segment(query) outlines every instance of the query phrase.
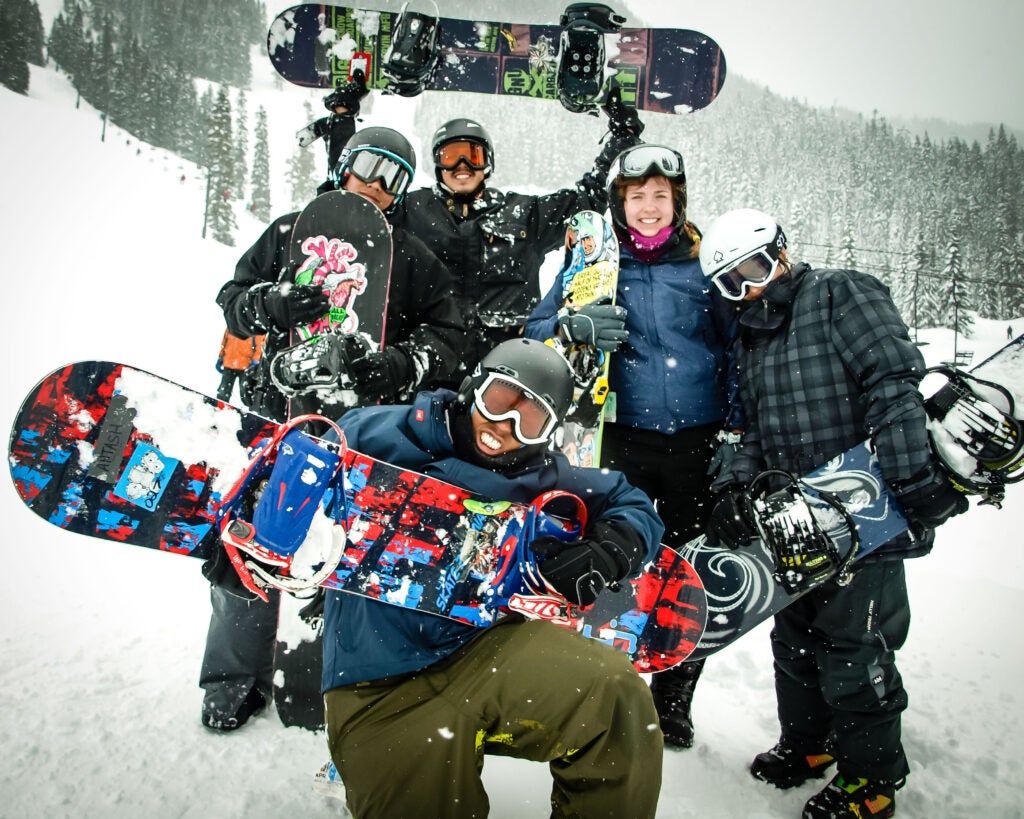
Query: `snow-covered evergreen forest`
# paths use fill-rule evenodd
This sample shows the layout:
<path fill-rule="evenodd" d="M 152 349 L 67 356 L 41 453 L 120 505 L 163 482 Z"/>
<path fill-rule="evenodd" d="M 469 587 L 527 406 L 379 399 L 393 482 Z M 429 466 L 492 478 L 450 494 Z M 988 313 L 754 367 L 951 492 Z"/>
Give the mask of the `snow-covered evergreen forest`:
<path fill-rule="evenodd" d="M 645 139 L 679 146 L 687 160 L 691 217 L 699 227 L 729 208 L 744 204 L 774 213 L 787 229 L 797 255 L 817 265 L 851 267 L 875 274 L 889 284 L 911 327 L 946 326 L 968 334 L 971 313 L 999 320 L 1024 312 L 1024 155 L 1014 134 L 996 123 L 983 143 L 951 137 L 940 140 L 898 129 L 881 117 L 857 118 L 780 97 L 747 78 L 728 74 L 721 96 L 709 108 L 683 116 L 648 115 Z M 213 238 L 232 245 L 240 205 L 265 220 L 271 217 L 266 128 L 293 128 L 295 123 L 267 123 L 265 110 L 248 111 L 245 92 L 250 78 L 249 50 L 263 45 L 268 12 L 258 0 L 223 0 L 214 6 L 194 0 L 67 0 L 40 43 L 39 11 L 33 0 L 5 2 L 5 18 L 28 38 L 32 56 L 44 53 L 70 75 L 80 94 L 115 123 L 149 143 L 171 149 L 209 169 L 208 218 Z M 498 160 L 497 185 L 549 189 L 570 183 L 582 173 L 588 149 L 580 133 L 597 133 L 598 126 L 545 101 L 504 99 L 468 94 L 428 94 L 430 104 L 410 107 L 417 112 L 409 130 L 418 136 L 421 158 L 435 126 L 449 116 L 470 115 L 493 125 Z M 301 206 L 319 179 L 312 152 L 296 149 L 287 170 L 288 206 Z M 517 3 L 516 15 L 544 21 L 553 15 L 552 2 Z"/>

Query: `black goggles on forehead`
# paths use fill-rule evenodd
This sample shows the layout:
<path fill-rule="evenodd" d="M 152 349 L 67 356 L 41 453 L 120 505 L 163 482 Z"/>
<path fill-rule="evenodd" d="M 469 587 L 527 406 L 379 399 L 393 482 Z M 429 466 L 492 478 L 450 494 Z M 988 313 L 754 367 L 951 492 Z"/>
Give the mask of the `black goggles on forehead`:
<path fill-rule="evenodd" d="M 624 153 L 620 158 L 620 175 L 627 178 L 638 178 L 652 175 L 661 175 L 670 179 L 685 178 L 683 159 L 678 151 L 664 146 L 650 145 L 640 145 Z"/>
<path fill-rule="evenodd" d="M 773 278 L 780 261 L 771 257 L 766 248 L 762 247 L 736 261 L 713 276 L 713 281 L 724 297 L 736 301 L 742 301 L 751 289 L 765 286 Z"/>
<path fill-rule="evenodd" d="M 368 185 L 379 180 L 383 189 L 392 196 L 400 197 L 408 187 L 412 179 L 414 172 L 408 163 L 398 155 L 378 148 L 355 148 L 340 167 L 341 177 L 346 170 Z M 340 186 L 345 179 L 341 178 L 335 181 Z"/>
<path fill-rule="evenodd" d="M 493 422 L 512 420 L 514 436 L 523 444 L 533 444 L 546 443 L 554 431 L 558 421 L 556 413 L 550 404 L 508 376 L 491 372 L 474 392 L 475 406 L 485 418 Z"/>

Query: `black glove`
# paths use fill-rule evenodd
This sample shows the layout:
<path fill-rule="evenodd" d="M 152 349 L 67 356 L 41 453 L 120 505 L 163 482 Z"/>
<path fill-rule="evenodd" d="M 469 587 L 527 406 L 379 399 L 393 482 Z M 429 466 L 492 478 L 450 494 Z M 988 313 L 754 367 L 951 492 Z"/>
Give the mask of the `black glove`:
<path fill-rule="evenodd" d="M 324 97 L 325 108 L 333 113 L 336 107 L 345 107 L 348 113 L 354 116 L 360 111 L 360 100 L 370 92 L 365 81 L 365 75 L 362 70 L 357 69 L 353 72 L 351 80 L 340 86 Z"/>
<path fill-rule="evenodd" d="M 564 308 L 558 312 L 558 322 L 563 334 L 568 340 L 593 346 L 608 352 L 616 350 L 628 338 L 628 333 L 625 329 L 625 319 L 627 312 L 624 307 L 612 305 L 607 297 L 578 308 Z"/>
<path fill-rule="evenodd" d="M 321 287 L 316 285 L 298 285 L 291 283 L 280 283 L 263 291 L 263 302 L 266 313 L 279 329 L 288 329 L 312 322 L 328 312 L 329 302 Z"/>
<path fill-rule="evenodd" d="M 754 524 L 745 486 L 734 484 L 726 487 L 719 492 L 706 526 L 705 531 L 708 545 L 715 547 L 725 547 L 733 549 L 748 545 L 751 540 L 758 537 L 758 532 Z"/>
<path fill-rule="evenodd" d="M 897 493 L 897 498 L 904 513 L 909 521 L 928 529 L 934 529 L 950 518 L 968 510 L 969 504 L 967 497 L 956 489 L 945 475 L 938 469 L 934 469 L 928 483 L 908 492 Z M 912 478 L 908 483 L 917 483 Z"/>
<path fill-rule="evenodd" d="M 598 520 L 594 523 L 587 535 L 577 541 L 565 542 L 555 537 L 539 538 L 530 544 L 530 548 L 541 561 L 539 565 L 540 573 L 551 586 L 569 601 L 584 606 L 591 605 L 603 589 L 628 575 L 639 567 L 646 550 L 642 539 L 636 530 L 623 522 Z"/>
<path fill-rule="evenodd" d="M 621 99 L 621 89 L 617 84 L 609 89 L 602 107 L 609 120 L 609 131 L 614 136 L 621 136 L 632 135 L 639 138 L 645 127 L 639 118 L 637 108 L 627 106 Z"/>
<path fill-rule="evenodd" d="M 398 399 L 402 391 L 409 386 L 413 369 L 408 355 L 398 347 L 389 347 L 378 352 L 372 352 L 352 361 L 351 366 L 355 390 L 363 403 L 392 402 Z"/>

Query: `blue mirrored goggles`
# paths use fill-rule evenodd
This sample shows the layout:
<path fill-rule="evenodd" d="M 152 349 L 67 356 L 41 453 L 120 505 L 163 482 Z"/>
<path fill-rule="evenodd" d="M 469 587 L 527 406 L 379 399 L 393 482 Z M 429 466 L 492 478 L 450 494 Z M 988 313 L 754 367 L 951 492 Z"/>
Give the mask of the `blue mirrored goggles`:
<path fill-rule="evenodd" d="M 379 180 L 383 189 L 397 199 L 404 195 L 412 180 L 414 172 L 410 165 L 401 157 L 388 151 L 372 147 L 354 148 L 343 162 L 339 163 L 334 184 L 339 188 L 343 186 L 345 172 L 351 173 L 367 185 Z"/>
<path fill-rule="evenodd" d="M 714 274 L 713 281 L 725 298 L 741 302 L 752 289 L 766 286 L 774 276 L 780 261 L 771 257 L 766 248 L 762 247 L 737 260 L 722 270 Z"/>

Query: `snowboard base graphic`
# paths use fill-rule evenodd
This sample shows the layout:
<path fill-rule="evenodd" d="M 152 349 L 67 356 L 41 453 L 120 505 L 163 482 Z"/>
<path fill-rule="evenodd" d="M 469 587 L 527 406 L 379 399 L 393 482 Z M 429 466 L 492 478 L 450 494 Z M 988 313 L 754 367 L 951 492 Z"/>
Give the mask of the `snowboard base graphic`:
<path fill-rule="evenodd" d="M 426 91 L 458 91 L 558 100 L 558 58 L 562 28 L 557 24 L 527 24 L 440 18 L 437 67 Z M 307 3 L 284 10 L 272 23 L 268 34 L 268 54 L 278 74 L 293 84 L 308 87 L 332 88 L 348 82 L 352 68 L 364 69 L 370 89 L 385 89 L 389 82 L 382 69 L 398 16 L 397 12 Z M 624 28 L 615 33 L 605 35 L 607 63 L 604 73 L 619 85 L 625 102 L 647 111 L 676 114 L 702 109 L 714 100 L 725 81 L 726 61 L 718 44 L 705 34 L 693 30 Z"/>

